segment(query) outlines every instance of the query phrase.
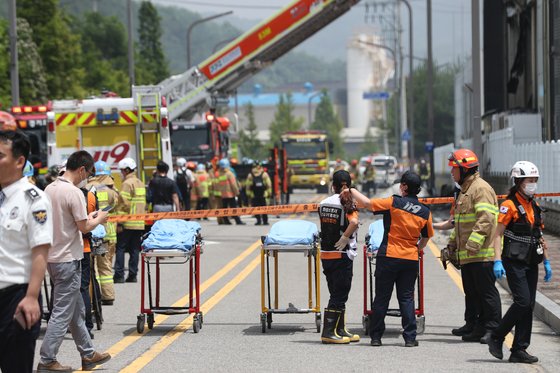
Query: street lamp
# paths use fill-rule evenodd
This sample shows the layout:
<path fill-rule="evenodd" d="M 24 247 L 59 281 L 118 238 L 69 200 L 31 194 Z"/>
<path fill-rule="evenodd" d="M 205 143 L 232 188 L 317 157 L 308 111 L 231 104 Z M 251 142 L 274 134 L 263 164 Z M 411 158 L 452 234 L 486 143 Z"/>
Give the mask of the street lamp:
<path fill-rule="evenodd" d="M 190 42 L 191 33 L 193 29 L 193 28 L 202 23 L 207 22 L 214 19 L 232 14 L 234 12 L 232 11 L 222 13 L 218 14 L 204 18 L 196 20 L 188 27 L 186 36 L 187 40 L 186 42 L 187 62 L 187 68 L 188 70 L 191 66 Z"/>
<path fill-rule="evenodd" d="M 212 54 L 213 54 L 221 48 L 226 45 L 235 40 L 239 36 L 234 36 L 236 37 L 226 39 L 221 41 L 216 44 L 215 45 L 212 50 Z"/>

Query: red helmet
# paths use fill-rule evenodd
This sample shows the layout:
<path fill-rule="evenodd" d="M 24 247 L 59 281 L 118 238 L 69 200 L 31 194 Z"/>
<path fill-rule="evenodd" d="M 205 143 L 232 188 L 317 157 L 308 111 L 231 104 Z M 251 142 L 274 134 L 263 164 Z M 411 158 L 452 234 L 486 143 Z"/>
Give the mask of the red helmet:
<path fill-rule="evenodd" d="M 448 166 L 455 167 L 461 167 L 469 169 L 479 166 L 479 162 L 478 158 L 474 152 L 468 149 L 459 149 L 449 155 L 448 159 L 449 161 Z"/>
<path fill-rule="evenodd" d="M 352 167 L 353 166 L 357 166 L 358 165 L 358 161 L 355 159 L 354 158 L 351 162 Z"/>
<path fill-rule="evenodd" d="M 196 168 L 196 163 L 192 161 L 188 161 L 190 162 L 187 162 L 187 168 L 191 170 L 195 170 Z"/>

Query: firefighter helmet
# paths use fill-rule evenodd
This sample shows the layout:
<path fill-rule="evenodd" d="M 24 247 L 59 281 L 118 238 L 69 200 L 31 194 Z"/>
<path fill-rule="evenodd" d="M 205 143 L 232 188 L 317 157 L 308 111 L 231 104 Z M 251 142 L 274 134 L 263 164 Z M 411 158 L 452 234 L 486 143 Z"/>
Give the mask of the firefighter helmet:
<path fill-rule="evenodd" d="M 102 161 L 98 161 L 94 163 L 95 170 L 95 174 L 96 176 L 103 175 L 111 175 L 111 169 L 109 165 L 106 162 Z"/>
<path fill-rule="evenodd" d="M 31 177 L 34 176 L 34 170 L 33 166 L 30 161 L 26 161 L 25 167 L 23 169 L 23 176 L 27 177 Z"/>
<path fill-rule="evenodd" d="M 218 164 L 220 168 L 228 168 L 230 167 L 230 163 L 228 159 L 227 158 L 223 158 L 219 160 Z"/>
<path fill-rule="evenodd" d="M 183 167 L 185 166 L 187 162 L 185 158 L 178 158 L 176 161 L 176 165 L 179 167 Z"/>
<path fill-rule="evenodd" d="M 137 166 L 135 160 L 129 157 L 122 159 L 118 164 L 119 169 L 122 170 L 128 168 L 131 170 L 135 170 Z"/>
<path fill-rule="evenodd" d="M 196 168 L 196 163 L 192 161 L 188 161 L 190 162 L 187 162 L 187 166 L 186 167 L 191 170 L 195 170 Z"/>
<path fill-rule="evenodd" d="M 358 165 L 358 160 L 354 159 L 351 161 L 351 165 L 355 167 L 356 166 Z"/>
<path fill-rule="evenodd" d="M 468 149 L 460 149 L 451 153 L 448 158 L 449 162 L 448 165 L 452 167 L 461 167 L 466 169 L 470 169 L 479 166 L 478 158 L 474 152 Z"/>
<path fill-rule="evenodd" d="M 205 171 L 206 169 L 205 165 L 203 163 L 199 163 L 197 166 L 197 171 Z"/>
<path fill-rule="evenodd" d="M 539 171 L 536 165 L 531 162 L 527 161 L 517 161 L 513 166 L 511 172 L 511 178 L 522 178 L 539 177 Z"/>

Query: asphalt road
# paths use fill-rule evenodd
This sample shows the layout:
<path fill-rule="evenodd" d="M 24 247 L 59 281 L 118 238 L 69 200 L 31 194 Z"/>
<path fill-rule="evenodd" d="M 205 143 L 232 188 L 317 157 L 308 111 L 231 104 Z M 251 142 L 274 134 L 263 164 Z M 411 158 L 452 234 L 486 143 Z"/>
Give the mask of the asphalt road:
<path fill-rule="evenodd" d="M 117 295 L 115 305 L 103 307 L 105 319 L 102 330 L 95 331 L 94 344 L 98 350 L 111 352 L 112 360 L 97 369 L 102 371 L 145 372 L 251 372 L 272 371 L 276 372 L 335 371 L 428 372 L 473 371 L 488 372 L 558 372 L 560 368 L 560 338 L 538 320 L 534 321 L 532 344 L 529 351 L 540 358 L 540 363 L 531 366 L 507 363 L 508 351 L 503 362 L 489 355 L 486 345 L 463 342 L 449 333 L 452 328 L 463 324 L 463 297 L 458 272 L 452 269 L 444 271 L 439 263 L 437 246 L 445 243 L 445 237 L 438 234 L 426 250 L 424 265 L 425 306 L 426 328 L 424 333 L 418 336 L 419 348 L 405 348 L 400 332 L 400 318 L 386 317 L 387 328 L 382 347 L 371 347 L 362 329 L 364 261 L 362 253 L 355 259 L 353 286 L 347 306 L 347 323 L 350 330 L 363 336 L 359 343 L 350 345 L 323 345 L 316 330 L 314 314 L 274 314 L 272 328 L 263 334 L 261 328 L 260 236 L 268 234 L 269 226 L 254 226 L 254 217 L 242 217 L 247 226 L 218 226 L 215 219 L 201 222 L 205 242 L 201 263 L 201 304 L 205 322 L 199 333 L 193 333 L 192 315 L 156 316 L 154 328 L 137 334 L 136 323 L 140 308 L 140 283 L 115 284 Z M 279 305 L 286 308 L 290 303 L 299 308 L 307 308 L 307 260 L 302 253 L 281 253 L 279 259 Z M 188 265 L 183 264 L 162 266 L 162 305 L 185 304 L 185 297 L 188 293 Z M 68 333 L 57 358 L 61 363 L 79 368 L 81 359 Z M 292 203 L 317 202 L 325 196 L 299 191 L 292 197 Z M 361 213 L 360 248 L 373 217 L 372 213 Z M 328 300 L 328 289 L 321 273 L 321 306 L 325 306 Z M 317 222 L 317 215 L 282 216 L 281 219 L 304 219 Z M 511 298 L 501 290 L 504 312 Z M 36 362 L 42 338 L 42 333 L 37 345 Z M 271 223 L 278 221 L 277 217 L 271 216 Z M 388 189 L 381 194 L 391 194 Z M 398 307 L 394 300 L 391 307 Z"/>

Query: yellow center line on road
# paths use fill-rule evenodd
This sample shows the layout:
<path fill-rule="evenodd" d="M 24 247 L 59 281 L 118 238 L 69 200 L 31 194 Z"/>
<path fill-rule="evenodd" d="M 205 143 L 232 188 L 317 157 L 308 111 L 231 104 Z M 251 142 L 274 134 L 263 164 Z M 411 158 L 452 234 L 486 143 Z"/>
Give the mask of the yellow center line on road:
<path fill-rule="evenodd" d="M 129 365 L 120 371 L 124 373 L 133 372 L 137 372 L 143 368 L 152 361 L 184 333 L 193 323 L 192 317 L 188 316 L 175 327 L 154 344 L 146 352 L 136 359 Z M 245 279 L 260 263 L 260 256 L 257 256 L 236 276 L 200 307 L 202 313 L 206 314 Z"/>
<path fill-rule="evenodd" d="M 449 264 L 446 271 L 451 278 L 464 295 L 464 290 L 462 285 L 462 281 L 461 277 L 456 269 Z M 428 247 L 438 262 L 439 260 L 440 250 L 431 239 L 428 243 Z M 508 347 L 511 348 L 513 341 L 513 335 L 509 332 L 505 339 L 505 342 Z"/>
<path fill-rule="evenodd" d="M 201 294 L 229 272 L 248 256 L 261 246 L 261 241 L 259 240 L 255 242 L 238 256 L 231 261 L 207 280 L 200 286 L 200 294 Z M 108 349 L 107 351 L 113 358 L 142 337 L 150 332 L 149 330 L 143 334 L 140 334 L 135 330 L 124 337 Z M 172 305 L 172 307 L 177 307 L 185 305 L 188 299 L 188 294 L 187 294 Z M 170 316 L 166 315 L 156 315 L 154 324 L 158 325 L 165 321 Z"/>

